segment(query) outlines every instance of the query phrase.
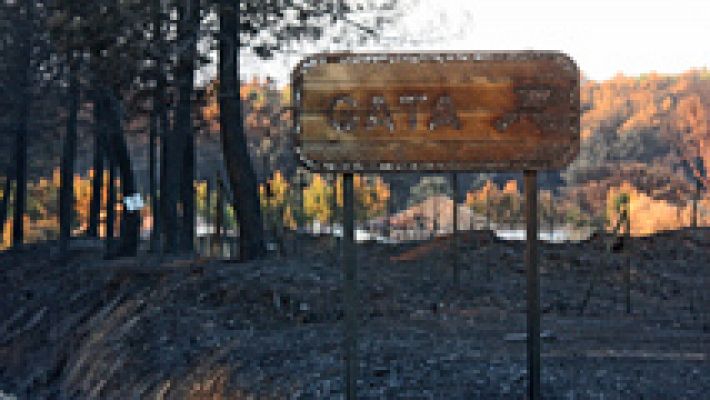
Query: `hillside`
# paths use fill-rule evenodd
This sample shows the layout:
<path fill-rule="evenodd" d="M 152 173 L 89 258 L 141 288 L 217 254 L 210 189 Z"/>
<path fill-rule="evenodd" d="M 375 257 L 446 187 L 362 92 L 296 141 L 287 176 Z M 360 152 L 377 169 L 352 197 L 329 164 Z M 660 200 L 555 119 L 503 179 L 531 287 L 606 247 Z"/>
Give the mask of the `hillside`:
<path fill-rule="evenodd" d="M 614 174 L 608 169 L 635 163 L 641 163 L 669 174 L 680 174 L 680 163 L 683 158 L 701 156 L 707 165 L 710 160 L 710 138 L 708 131 L 710 119 L 710 73 L 704 71 L 691 71 L 678 76 L 665 76 L 650 74 L 634 78 L 619 75 L 612 80 L 601 82 L 584 82 L 581 89 L 581 107 L 582 111 L 581 126 L 582 142 L 580 156 L 563 174 L 568 184 L 584 184 L 590 180 L 603 179 Z"/>
<path fill-rule="evenodd" d="M 72 261 L 63 267 L 52 260 L 52 242 L 33 246 L 24 253 L 0 253 L 0 384 L 0 390 L 23 399 L 58 398 L 273 399 L 290 398 L 329 399 L 342 396 L 343 278 L 329 240 L 300 238 L 300 254 L 240 264 L 204 259 L 159 260 L 148 257 L 103 262 L 89 245 L 77 250 Z M 631 287 L 631 314 L 625 314 L 624 255 L 606 252 L 598 241 L 559 245 L 540 245 L 543 389 L 549 398 L 668 398 L 697 399 L 710 390 L 709 381 L 700 377 L 710 374 L 708 295 L 702 288 L 709 276 L 702 263 L 709 258 L 708 231 L 686 230 L 632 240 Z M 461 246 L 462 284 L 460 289 L 452 288 L 448 239 L 397 246 L 374 244 L 358 245 L 360 301 L 359 329 L 360 399 L 399 398 L 522 398 L 527 384 L 525 361 L 525 292 L 524 243 L 498 241 L 488 231 L 463 235 Z"/>

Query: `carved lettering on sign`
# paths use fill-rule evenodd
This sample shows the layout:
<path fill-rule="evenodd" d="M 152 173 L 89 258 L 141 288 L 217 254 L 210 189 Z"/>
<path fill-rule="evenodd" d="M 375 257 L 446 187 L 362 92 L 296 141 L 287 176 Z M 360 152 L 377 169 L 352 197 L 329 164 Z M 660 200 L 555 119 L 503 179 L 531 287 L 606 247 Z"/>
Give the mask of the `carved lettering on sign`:
<path fill-rule="evenodd" d="M 355 107 L 357 107 L 357 101 L 348 95 L 338 95 L 332 101 L 328 113 L 328 119 L 331 126 L 338 131 L 349 132 L 356 128 L 358 118 L 355 112 Z"/>
<path fill-rule="evenodd" d="M 546 120 L 543 116 L 545 109 L 552 103 L 552 90 L 548 88 L 535 88 L 525 87 L 514 90 L 517 96 L 517 112 L 508 113 L 504 115 L 494 123 L 495 128 L 500 132 L 506 131 L 509 126 L 515 122 L 519 121 L 522 116 L 526 116 L 532 118 L 538 126 L 542 125 Z"/>
<path fill-rule="evenodd" d="M 461 129 L 461 124 L 460 120 L 456 114 L 456 111 L 451 97 L 447 95 L 439 97 L 434 108 L 428 125 L 430 130 L 435 130 L 437 127 L 445 125 L 450 125 L 455 129 Z"/>
<path fill-rule="evenodd" d="M 417 104 L 423 102 L 427 100 L 427 95 L 406 95 L 404 96 L 400 96 L 400 104 L 403 105 L 407 112 L 408 116 L 408 122 L 410 129 L 416 129 L 417 123 Z"/>
<path fill-rule="evenodd" d="M 357 114 L 357 109 L 358 102 L 352 97 L 348 95 L 340 95 L 333 98 L 327 112 L 329 124 L 339 132 L 351 132 L 356 129 L 360 120 Z M 372 96 L 369 103 L 368 109 L 364 111 L 362 126 L 368 131 L 379 127 L 384 127 L 391 131 L 395 131 L 395 124 L 384 96 Z M 440 127 L 448 125 L 457 130 L 462 129 L 462 123 L 457 114 L 455 106 L 450 96 L 442 95 L 436 101 L 431 111 L 430 117 L 427 123 L 428 129 L 432 131 Z M 405 95 L 400 97 L 400 104 L 406 106 L 409 128 L 416 129 L 417 125 L 417 104 L 427 101 L 428 97 L 424 95 Z"/>
<path fill-rule="evenodd" d="M 370 107 L 368 111 L 368 116 L 366 120 L 366 129 L 370 130 L 378 126 L 382 126 L 387 127 L 390 131 L 394 131 L 394 124 L 389 110 L 385 101 L 385 98 L 381 96 L 373 96 L 371 100 Z"/>

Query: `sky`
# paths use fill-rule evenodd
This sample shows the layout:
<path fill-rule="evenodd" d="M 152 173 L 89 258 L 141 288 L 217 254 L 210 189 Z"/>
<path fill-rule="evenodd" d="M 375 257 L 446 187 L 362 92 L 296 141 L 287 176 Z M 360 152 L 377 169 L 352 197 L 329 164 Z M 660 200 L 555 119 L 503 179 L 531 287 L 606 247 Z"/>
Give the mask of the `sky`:
<path fill-rule="evenodd" d="M 678 73 L 694 68 L 710 67 L 710 1 L 697 0 L 480 0 L 409 0 L 415 3 L 406 9 L 402 18 L 383 32 L 384 42 L 354 48 L 355 51 L 440 50 L 444 51 L 501 50 L 560 50 L 572 56 L 587 79 L 606 80 L 619 73 L 630 76 L 653 71 L 661 74 Z M 319 43 L 308 43 L 270 61 L 259 60 L 247 53 L 241 56 L 242 79 L 268 75 L 282 83 L 287 83 L 292 68 L 304 54 L 341 49 L 331 45 L 328 37 Z M 400 44 L 397 38 L 418 38 L 419 43 Z"/>

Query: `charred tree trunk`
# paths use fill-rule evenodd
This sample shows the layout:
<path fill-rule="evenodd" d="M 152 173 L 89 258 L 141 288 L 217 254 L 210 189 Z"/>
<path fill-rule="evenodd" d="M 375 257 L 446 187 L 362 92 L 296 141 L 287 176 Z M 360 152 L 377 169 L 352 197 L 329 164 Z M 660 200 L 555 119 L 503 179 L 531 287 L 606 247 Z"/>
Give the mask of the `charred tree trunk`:
<path fill-rule="evenodd" d="M 152 224 L 150 236 L 150 251 L 154 253 L 159 253 L 161 229 L 160 228 L 160 207 L 158 196 L 156 171 L 157 155 L 157 142 L 159 135 L 159 127 L 160 109 L 162 100 L 155 89 L 152 99 L 152 107 L 150 115 L 149 152 L 149 189 L 151 202 Z M 158 44 L 161 39 L 161 13 L 160 0 L 152 0 L 151 5 L 151 10 L 153 22 L 153 38 L 156 50 L 160 51 Z M 162 54 L 156 54 L 155 61 L 154 77 L 157 81 L 158 76 L 162 75 Z"/>
<path fill-rule="evenodd" d="M 194 178 L 195 174 L 194 163 L 194 138 L 192 134 L 187 137 L 187 142 L 184 148 L 182 160 L 182 172 L 180 182 L 181 200 L 182 208 L 181 237 L 180 242 L 181 246 L 181 250 L 190 253 L 194 251 L 195 217 L 195 201 Z"/>
<path fill-rule="evenodd" d="M 200 7 L 199 0 L 183 0 L 179 8 L 180 20 L 178 31 L 178 42 L 182 44 L 183 51 L 179 54 L 177 77 L 179 88 L 179 100 L 177 108 L 176 121 L 177 139 L 179 143 L 175 150 L 180 153 L 181 162 L 175 165 L 174 171 L 180 174 L 180 200 L 182 204 L 182 216 L 180 244 L 183 251 L 191 252 L 195 249 L 193 244 L 195 224 L 194 177 L 194 134 L 192 114 L 192 101 L 195 63 L 197 52 L 197 32 L 199 28 L 199 17 Z"/>
<path fill-rule="evenodd" d="M 158 28 L 156 38 L 158 41 L 158 58 L 156 64 L 156 69 L 158 72 L 156 79 L 156 89 L 155 93 L 160 130 L 160 145 L 161 149 L 159 179 L 159 209 L 156 215 L 159 219 L 155 229 L 162 235 L 159 245 L 161 254 L 166 247 L 166 243 L 175 243 L 175 227 L 176 222 L 175 218 L 168 221 L 169 217 L 174 216 L 174 214 L 169 215 L 166 213 L 167 195 L 167 171 L 169 167 L 168 162 L 168 149 L 169 133 L 171 130 L 166 103 L 166 80 L 164 68 L 164 61 L 165 57 L 163 36 L 160 34 L 162 30 Z M 156 25 L 159 27 L 163 20 L 161 12 L 156 21 Z"/>
<path fill-rule="evenodd" d="M 155 110 L 155 101 L 154 106 L 151 112 L 150 121 L 149 146 L 149 191 L 151 202 L 152 226 L 150 236 L 150 252 L 157 252 L 160 235 L 157 222 L 159 213 L 159 206 L 157 197 L 156 176 L 156 145 L 158 133 L 158 116 Z"/>
<path fill-rule="evenodd" d="M 7 172 L 2 194 L 2 199 L 0 199 L 0 243 L 4 237 L 4 228 L 7 217 L 9 201 L 12 184 L 14 178 L 11 172 L 11 167 L 8 167 L 8 172 Z"/>
<path fill-rule="evenodd" d="M 157 111 L 160 119 L 161 146 L 160 181 L 160 225 L 162 236 L 161 251 L 168 253 L 176 253 L 178 246 L 178 217 L 177 213 L 178 195 L 178 176 L 179 168 L 177 167 L 179 160 L 176 156 L 175 145 L 175 131 L 171 128 L 168 113 L 166 91 L 167 83 L 164 68 L 166 56 L 166 43 L 163 35 L 157 35 L 158 47 L 158 59 L 155 67 L 159 71 L 156 80 L 156 102 L 158 107 Z M 163 21 L 162 14 L 155 21 L 160 25 Z"/>
<path fill-rule="evenodd" d="M 73 54 L 69 54 L 69 81 L 68 104 L 68 116 L 65 136 L 63 146 L 60 176 L 59 210 L 60 234 L 60 257 L 64 260 L 68 255 L 69 244 L 74 213 L 74 187 L 73 183 L 74 165 L 76 159 L 77 133 L 77 118 L 79 99 L 78 61 Z"/>
<path fill-rule="evenodd" d="M 24 242 L 24 216 L 26 211 L 27 195 L 27 119 L 29 111 L 29 99 L 24 99 L 21 108 L 22 108 L 19 126 L 17 130 L 15 147 L 16 163 L 16 183 L 15 194 L 12 244 L 14 249 L 21 249 Z M 29 96 L 29 91 L 27 88 L 24 96 Z"/>
<path fill-rule="evenodd" d="M 178 134 L 180 130 L 179 125 L 176 120 L 175 127 L 168 135 L 168 131 L 164 130 L 163 142 L 164 168 L 162 179 L 164 183 L 161 192 L 161 208 L 163 212 L 163 223 L 165 235 L 165 241 L 164 250 L 168 253 L 174 253 L 178 251 L 178 240 L 180 236 L 178 234 L 178 209 L 180 177 L 182 159 L 180 150 Z"/>
<path fill-rule="evenodd" d="M 111 257 L 114 253 L 115 223 L 116 218 L 115 215 L 116 193 L 115 186 L 115 164 L 113 158 L 109 152 L 108 155 L 108 166 L 109 170 L 107 186 L 106 211 L 106 253 L 107 257 Z"/>
<path fill-rule="evenodd" d="M 132 169 L 130 156 L 124 136 L 122 123 L 123 115 L 122 107 L 118 98 L 113 94 L 118 91 L 114 91 L 105 96 L 107 113 L 111 120 L 109 129 L 108 142 L 112 159 L 115 159 L 115 165 L 118 169 L 121 183 L 121 194 L 124 199 L 134 194 L 136 190 L 134 175 Z M 135 256 L 138 248 L 138 238 L 140 226 L 140 210 L 130 210 L 124 206 L 121 221 L 121 229 L 120 242 L 115 254 L 117 256 Z"/>
<path fill-rule="evenodd" d="M 214 239 L 215 247 L 218 249 L 217 252 L 219 258 L 223 257 L 223 232 L 224 210 L 224 191 L 223 182 L 220 176 L 217 179 L 217 195 L 215 211 L 215 234 Z"/>
<path fill-rule="evenodd" d="M 95 95 L 94 104 L 94 143 L 93 166 L 92 189 L 92 195 L 90 205 L 89 218 L 87 232 L 87 236 L 95 238 L 99 236 L 99 226 L 104 169 L 104 129 L 103 118 L 101 108 L 101 101 Z"/>
<path fill-rule="evenodd" d="M 167 110 L 163 102 L 160 113 L 161 133 L 160 198 L 161 229 L 163 237 L 162 249 L 169 254 L 177 250 L 177 198 L 175 176 L 170 170 L 175 164 L 172 148 L 174 139 L 168 121 Z"/>
<path fill-rule="evenodd" d="M 15 166 L 16 180 L 12 246 L 16 249 L 21 249 L 24 243 L 24 216 L 26 211 L 27 197 L 27 130 L 31 98 L 30 81 L 31 59 L 33 28 L 33 12 L 34 2 L 25 0 L 25 21 L 23 21 L 24 41 L 21 54 L 20 79 L 19 85 L 20 91 L 20 97 L 15 146 Z"/>
<path fill-rule="evenodd" d="M 240 87 L 238 69 L 239 62 L 238 53 L 240 48 L 239 33 L 239 12 L 234 8 L 238 3 L 226 0 L 220 0 L 220 25 L 219 72 L 220 80 L 219 91 L 220 113 L 220 130 L 224 159 L 233 194 L 232 199 L 239 226 L 240 257 L 243 261 L 261 257 L 265 254 L 261 213 L 254 170 L 249 155 L 244 131 L 239 91 Z"/>
<path fill-rule="evenodd" d="M 487 190 L 486 193 L 486 199 L 485 197 L 486 205 L 486 230 L 491 230 L 491 216 L 490 203 L 490 199 L 489 190 Z"/>
<path fill-rule="evenodd" d="M 701 184 L 700 180 L 696 178 L 695 187 L 695 191 L 693 195 L 692 208 L 692 215 L 691 226 L 694 230 L 698 225 L 698 220 L 697 216 L 698 212 L 698 202 L 700 198 Z"/>
<path fill-rule="evenodd" d="M 27 200 L 27 192 L 26 188 L 27 184 L 26 157 L 27 150 L 26 135 L 26 122 L 23 122 L 18 130 L 16 140 L 16 166 L 17 172 L 14 205 L 13 225 L 12 246 L 16 249 L 21 249 L 24 242 L 24 218 Z"/>

